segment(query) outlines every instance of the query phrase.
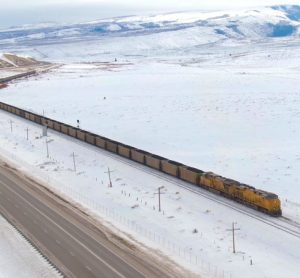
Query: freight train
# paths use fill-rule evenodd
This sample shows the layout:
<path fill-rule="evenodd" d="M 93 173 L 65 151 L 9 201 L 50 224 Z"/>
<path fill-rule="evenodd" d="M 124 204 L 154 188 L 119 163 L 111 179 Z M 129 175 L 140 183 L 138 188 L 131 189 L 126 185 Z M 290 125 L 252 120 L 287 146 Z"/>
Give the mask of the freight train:
<path fill-rule="evenodd" d="M 281 204 L 277 195 L 272 193 L 257 189 L 248 185 L 240 183 L 237 181 L 220 176 L 211 172 L 205 172 L 195 168 L 168 159 L 133 147 L 110 139 L 57 121 L 4 103 L 0 102 L 0 109 L 1 109 L 57 131 L 64 134 L 75 138 L 111 152 L 164 173 L 208 190 L 246 205 L 273 216 L 281 216 Z"/>

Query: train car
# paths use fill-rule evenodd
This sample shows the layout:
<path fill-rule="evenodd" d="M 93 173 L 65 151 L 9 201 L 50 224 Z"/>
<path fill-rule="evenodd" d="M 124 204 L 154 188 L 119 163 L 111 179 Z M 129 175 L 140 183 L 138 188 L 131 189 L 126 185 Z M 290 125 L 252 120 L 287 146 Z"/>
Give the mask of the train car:
<path fill-rule="evenodd" d="M 256 189 L 256 188 L 246 185 L 242 184 L 240 189 L 242 194 L 241 193 L 240 197 L 244 203 L 250 205 L 258 210 L 262 211 L 271 215 L 278 216 L 282 214 L 280 201 L 277 195 L 266 191 Z"/>
<path fill-rule="evenodd" d="M 24 118 L 25 118 L 25 111 L 23 109 L 19 109 L 20 113 L 20 116 Z"/>
<path fill-rule="evenodd" d="M 61 132 L 61 124 L 59 122 L 55 121 L 54 120 L 53 125 L 54 130 L 59 131 L 57 132 Z"/>
<path fill-rule="evenodd" d="M 35 113 L 34 118 L 34 122 L 38 124 L 41 124 L 42 122 L 42 117 L 40 115 L 36 115 Z"/>
<path fill-rule="evenodd" d="M 21 116 L 20 115 L 20 109 L 17 107 L 15 107 L 15 115 Z"/>
<path fill-rule="evenodd" d="M 258 193 L 261 197 L 261 199 L 259 199 L 259 205 L 262 209 L 262 211 L 266 212 L 274 216 L 280 216 L 282 215 L 281 204 L 280 199 L 279 201 L 278 195 L 268 192 L 260 190 L 257 190 Z"/>
<path fill-rule="evenodd" d="M 224 183 L 224 178 L 214 173 L 210 172 L 206 172 L 201 174 L 199 181 L 199 185 L 204 187 L 213 192 L 220 194 L 226 195 L 227 192 L 226 191 Z"/>
<path fill-rule="evenodd" d="M 77 134 L 77 129 L 75 127 L 69 126 L 68 127 L 68 135 L 72 137 L 76 138 Z"/>
<path fill-rule="evenodd" d="M 130 159 L 131 157 L 131 151 L 132 147 L 121 143 L 118 143 L 118 153 L 119 155 Z"/>
<path fill-rule="evenodd" d="M 142 164 L 145 164 L 145 156 L 149 153 L 139 149 L 132 149 L 131 152 L 131 159 Z"/>
<path fill-rule="evenodd" d="M 176 177 L 179 177 L 179 167 L 184 165 L 175 161 L 169 160 L 164 160 L 162 161 L 161 162 L 161 168 L 162 172 L 163 172 Z"/>
<path fill-rule="evenodd" d="M 68 135 L 68 125 L 64 124 L 60 124 L 61 131 L 60 129 L 60 131 L 64 134 Z"/>
<path fill-rule="evenodd" d="M 54 128 L 54 124 L 53 120 L 47 118 L 47 126 L 52 129 Z"/>
<path fill-rule="evenodd" d="M 35 122 L 35 115 L 33 113 L 29 113 L 29 119 L 30 121 Z"/>
<path fill-rule="evenodd" d="M 194 184 L 198 185 L 200 181 L 200 179 L 204 172 L 198 169 L 191 167 L 183 165 L 182 165 L 180 166 L 179 167 L 179 178 L 183 180 L 191 183 Z"/>
<path fill-rule="evenodd" d="M 48 126 L 48 119 L 44 117 L 42 117 L 42 122 L 40 123 L 44 126 Z"/>
<path fill-rule="evenodd" d="M 237 188 L 239 187 L 239 183 L 237 181 L 230 179 L 225 178 L 223 182 L 224 186 L 224 195 L 232 199 L 237 199 Z"/>
<path fill-rule="evenodd" d="M 212 185 L 213 178 L 215 175 L 214 173 L 210 172 L 205 172 L 207 173 L 203 173 L 203 174 L 200 178 L 200 180 L 199 185 L 205 187 L 209 188 L 213 186 Z"/>
<path fill-rule="evenodd" d="M 111 152 L 116 153 L 118 152 L 118 142 L 111 140 L 107 139 L 106 144 L 106 149 Z"/>
<path fill-rule="evenodd" d="M 81 130 L 77 129 L 76 134 L 76 138 L 82 141 L 86 141 L 85 134 L 86 136 L 86 132 Z"/>
<path fill-rule="evenodd" d="M 96 146 L 97 146 L 103 149 L 106 149 L 106 144 L 107 138 L 97 135 L 96 138 Z"/>
<path fill-rule="evenodd" d="M 95 145 L 96 143 L 96 135 L 88 132 L 86 132 L 86 142 L 90 144 Z"/>
<path fill-rule="evenodd" d="M 157 155 L 151 154 L 150 153 L 145 155 L 145 164 L 150 167 L 160 171 L 161 169 L 162 161 L 166 161 L 167 159 L 163 157 Z"/>

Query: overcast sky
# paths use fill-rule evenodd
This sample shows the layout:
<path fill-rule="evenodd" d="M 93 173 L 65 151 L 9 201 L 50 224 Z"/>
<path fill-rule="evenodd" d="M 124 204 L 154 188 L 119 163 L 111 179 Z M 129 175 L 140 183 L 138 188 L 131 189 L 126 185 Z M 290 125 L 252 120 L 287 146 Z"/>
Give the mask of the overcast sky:
<path fill-rule="evenodd" d="M 0 0 L 0 28 L 5 27 L 30 23 L 49 22 L 67 23 L 72 22 L 80 22 L 117 16 L 137 14 L 149 14 L 163 12 L 195 10 L 226 9 L 255 6 L 265 6 L 277 4 L 300 4 L 300 0 L 253 0 L 249 1 L 239 0 L 209 0 L 205 1 L 201 0 L 115 0 Z"/>

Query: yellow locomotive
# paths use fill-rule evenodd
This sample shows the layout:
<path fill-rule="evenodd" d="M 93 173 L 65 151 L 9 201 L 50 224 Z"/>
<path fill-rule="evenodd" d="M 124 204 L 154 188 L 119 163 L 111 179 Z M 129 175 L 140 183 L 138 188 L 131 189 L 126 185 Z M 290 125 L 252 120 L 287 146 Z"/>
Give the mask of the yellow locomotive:
<path fill-rule="evenodd" d="M 275 216 L 280 216 L 282 212 L 281 211 L 281 206 L 279 198 L 276 194 L 257 189 L 251 186 L 244 184 L 238 182 L 234 180 L 222 177 L 210 172 L 202 174 L 200 178 L 200 184 L 198 185 L 204 186 L 225 196 L 232 199 L 250 206 L 254 207 L 256 209 Z"/>

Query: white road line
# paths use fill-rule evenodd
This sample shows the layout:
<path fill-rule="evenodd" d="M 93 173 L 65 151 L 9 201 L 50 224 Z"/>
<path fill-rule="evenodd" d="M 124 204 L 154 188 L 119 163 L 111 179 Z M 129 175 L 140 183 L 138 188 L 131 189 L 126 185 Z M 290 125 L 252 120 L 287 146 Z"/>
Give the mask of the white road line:
<path fill-rule="evenodd" d="M 85 268 L 89 270 L 91 273 L 92 271 L 92 270 L 89 266 L 85 266 Z"/>
<path fill-rule="evenodd" d="M 120 260 L 121 261 L 125 263 L 123 264 L 129 264 L 125 260 L 116 253 L 113 251 L 109 249 L 103 244 L 99 242 L 98 241 L 89 231 L 84 231 L 83 229 L 79 229 L 85 233 L 87 233 L 89 236 L 91 238 L 100 245 L 104 248 L 108 250 L 110 250 L 108 251 Z M 129 266 L 133 269 L 143 277 L 145 275 L 142 273 L 132 265 Z M 76 222 L 75 224 L 71 219 L 67 220 L 74 226 L 76 226 Z M 29 195 L 30 193 L 30 192 L 24 188 L 23 188 Z M 49 207 L 54 211 L 50 206 Z M 52 196 L 49 197 L 53 198 Z"/>
<path fill-rule="evenodd" d="M 0 180 L 0 184 L 1 184 L 11 191 L 17 195 L 34 210 L 36 211 L 47 219 L 48 219 L 48 221 L 53 223 L 57 228 L 61 230 L 67 235 L 75 241 L 90 253 L 100 261 L 104 264 L 115 273 L 119 276 L 125 278 L 127 278 L 124 276 L 110 265 L 96 254 L 91 250 L 89 249 L 71 234 L 61 227 L 55 222 L 50 218 L 42 212 L 40 211 L 36 208 L 28 201 L 22 196 L 17 192 L 12 189 L 8 186 L 2 182 Z"/>

